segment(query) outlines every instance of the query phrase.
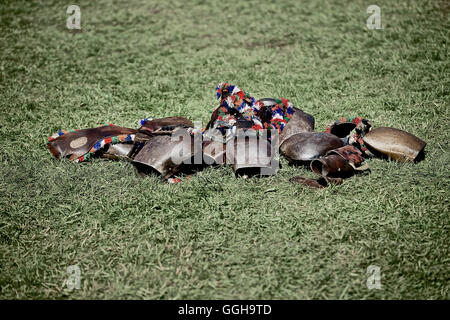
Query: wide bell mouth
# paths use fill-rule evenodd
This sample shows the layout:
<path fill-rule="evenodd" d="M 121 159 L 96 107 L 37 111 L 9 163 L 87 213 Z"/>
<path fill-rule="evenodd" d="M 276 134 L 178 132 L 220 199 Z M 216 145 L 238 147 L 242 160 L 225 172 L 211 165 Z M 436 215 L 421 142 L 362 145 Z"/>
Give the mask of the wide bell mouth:
<path fill-rule="evenodd" d="M 320 175 L 327 175 L 327 172 L 324 172 L 324 168 L 326 168 L 326 164 L 320 159 L 316 159 L 311 161 L 310 166 L 311 170 L 315 173 L 319 174 Z M 326 169 L 325 171 L 327 171 Z"/>
<path fill-rule="evenodd" d="M 339 138 L 343 138 L 347 137 L 350 133 L 350 132 L 356 128 L 356 124 L 352 122 L 346 122 L 335 125 L 331 128 L 330 133 L 339 137 Z"/>

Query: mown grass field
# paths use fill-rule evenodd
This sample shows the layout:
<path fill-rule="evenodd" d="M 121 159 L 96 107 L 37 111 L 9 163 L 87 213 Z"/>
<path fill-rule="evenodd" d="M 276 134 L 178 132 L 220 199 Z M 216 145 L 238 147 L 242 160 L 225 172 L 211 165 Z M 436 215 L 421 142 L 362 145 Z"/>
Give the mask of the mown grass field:
<path fill-rule="evenodd" d="M 449 53 L 450 5 L 443 1 L 248 1 L 237 3 L 218 1 L 59 1 L 1 1 L 0 10 L 0 299 L 449 299 L 450 274 L 449 235 L 450 140 L 449 125 L 450 57 Z M 288 182 L 295 175 L 313 176 L 308 169 L 288 166 L 284 159 L 282 170 L 272 178 L 236 179 L 230 167 L 207 168 L 188 181 L 175 185 L 160 182 L 156 175 L 142 179 L 130 163 L 96 159 L 80 164 L 55 160 L 46 148 L 47 137 L 60 129 L 88 128 L 110 123 L 135 128 L 137 119 L 178 115 L 206 123 L 217 104 L 214 87 L 223 80 L 237 85 L 257 97 L 285 97 L 316 118 L 316 131 L 322 131 L 328 123 L 345 115 L 367 117 L 375 127 L 390 126 L 410 131 L 428 143 L 426 159 L 418 164 L 403 164 L 375 159 L 367 161 L 373 171 L 368 175 L 349 178 L 343 185 L 315 191 Z M 66 30 L 67 5 L 76 4 L 81 8 L 81 33 Z M 64 284 L 68 266 L 77 264 L 81 270 L 81 287 L 70 292 Z M 381 8 L 382 30 L 368 30 L 366 8 L 373 3 Z M 370 264 L 381 267 L 381 290 L 368 290 L 366 270 Z"/>

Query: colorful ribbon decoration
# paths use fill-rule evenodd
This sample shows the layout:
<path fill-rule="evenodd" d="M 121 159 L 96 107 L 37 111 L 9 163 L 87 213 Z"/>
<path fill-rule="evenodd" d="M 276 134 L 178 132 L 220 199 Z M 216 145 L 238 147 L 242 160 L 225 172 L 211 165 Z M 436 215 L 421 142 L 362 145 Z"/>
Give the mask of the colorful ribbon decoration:
<path fill-rule="evenodd" d="M 263 122 L 257 114 L 264 106 L 261 101 L 257 100 L 236 86 L 226 83 L 220 83 L 216 88 L 217 98 L 221 99 L 218 111 L 218 117 L 213 125 L 214 128 L 221 129 L 225 129 L 233 127 L 237 123 L 236 114 L 237 112 L 246 120 L 253 122 L 252 130 L 253 129 L 260 133 L 263 129 L 272 130 L 277 130 L 281 133 L 288 121 L 291 119 L 294 112 L 293 107 L 289 100 L 283 98 L 275 100 L 276 104 L 270 108 L 271 114 L 271 119 L 267 122 Z"/>
<path fill-rule="evenodd" d="M 102 148 L 109 144 L 114 144 L 126 142 L 134 142 L 135 138 L 135 134 L 123 134 L 115 136 L 108 137 L 98 141 L 87 153 L 78 158 L 72 161 L 77 162 L 82 162 L 92 157 L 93 154 Z M 55 140 L 61 136 L 68 133 L 78 131 L 81 129 L 76 129 L 72 130 L 60 130 L 52 136 L 47 139 L 49 143 Z M 110 122 L 109 126 L 114 126 Z"/>
<path fill-rule="evenodd" d="M 368 122 L 365 118 L 361 117 L 343 117 L 328 125 L 324 131 L 326 133 L 331 133 L 332 128 L 337 125 L 344 123 L 354 123 L 355 125 L 355 129 L 364 124 L 363 121 L 368 124 Z M 358 148 L 364 153 L 364 152 L 368 150 L 362 138 L 366 132 L 362 131 L 358 133 L 358 130 L 354 130 L 356 131 L 352 136 Z M 370 128 L 370 124 L 369 123 L 368 128 Z"/>
<path fill-rule="evenodd" d="M 89 152 L 82 156 L 74 160 L 74 162 L 82 162 L 90 158 L 96 152 L 105 146 L 109 144 L 113 145 L 118 143 L 129 142 L 134 142 L 135 136 L 134 134 L 121 134 L 123 135 L 114 136 L 105 138 L 97 142 L 89 151 Z"/>

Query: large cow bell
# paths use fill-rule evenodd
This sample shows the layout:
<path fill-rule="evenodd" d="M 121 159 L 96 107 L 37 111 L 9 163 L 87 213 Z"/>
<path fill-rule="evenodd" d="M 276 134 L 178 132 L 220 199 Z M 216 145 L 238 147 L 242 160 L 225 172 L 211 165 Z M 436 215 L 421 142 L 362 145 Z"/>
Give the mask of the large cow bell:
<path fill-rule="evenodd" d="M 414 162 L 419 160 L 423 157 L 423 153 L 426 143 L 417 137 L 409 133 L 402 130 L 388 127 L 380 127 L 371 130 L 363 137 L 363 141 L 372 153 L 384 156 L 400 162 Z"/>
<path fill-rule="evenodd" d="M 285 140 L 281 146 L 280 149 L 281 154 L 287 158 L 290 162 L 297 163 L 305 163 L 318 158 L 326 154 L 330 150 L 338 148 L 344 145 L 341 139 L 334 135 L 318 132 L 305 132 L 301 133 L 298 133 Z"/>

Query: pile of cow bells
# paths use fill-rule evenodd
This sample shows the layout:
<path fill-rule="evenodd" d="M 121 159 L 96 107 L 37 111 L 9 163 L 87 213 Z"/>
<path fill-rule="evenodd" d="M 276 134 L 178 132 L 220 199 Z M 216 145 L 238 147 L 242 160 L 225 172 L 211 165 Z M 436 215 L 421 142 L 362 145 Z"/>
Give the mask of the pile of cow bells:
<path fill-rule="evenodd" d="M 169 117 L 157 119 L 143 119 L 138 129 L 134 129 L 116 126 L 111 124 L 95 128 L 70 131 L 61 131 L 49 138 L 48 148 L 57 159 L 65 158 L 79 162 L 95 156 L 109 159 L 130 161 L 141 175 L 158 174 L 164 181 L 173 182 L 182 181 L 175 175 L 187 174 L 188 177 L 205 166 L 230 164 L 236 175 L 246 177 L 260 174 L 263 169 L 273 168 L 273 163 L 259 161 L 258 154 L 264 153 L 270 157 L 275 155 L 271 146 L 270 137 L 258 144 L 251 145 L 245 140 L 234 140 L 231 144 L 229 139 L 202 141 L 199 148 L 192 148 L 198 135 L 204 136 L 206 132 L 219 131 L 214 126 L 218 114 L 214 113 L 205 131 L 195 130 L 192 121 L 182 117 Z M 364 159 L 375 157 L 389 159 L 401 162 L 417 162 L 424 158 L 424 150 L 426 143 L 417 137 L 405 131 L 388 127 L 373 128 L 369 120 L 360 117 L 340 119 L 328 125 L 324 132 L 315 132 L 315 120 L 313 116 L 293 106 L 293 113 L 289 120 L 283 127 L 278 139 L 279 153 L 287 159 L 289 164 L 307 166 L 317 175 L 317 180 L 298 176 L 290 179 L 291 183 L 298 183 L 311 188 L 324 188 L 332 184 L 341 184 L 344 179 L 356 174 L 370 170 Z M 182 160 L 201 159 L 200 163 L 192 161 L 173 162 L 173 150 L 181 147 L 189 151 Z M 234 133 L 239 130 L 246 131 L 253 130 L 250 124 L 236 112 L 237 118 Z M 258 100 L 259 105 L 269 110 L 281 100 L 269 98 Z M 244 161 L 234 161 L 241 143 L 248 143 L 244 147 L 248 155 Z M 182 129 L 189 133 L 190 139 L 173 139 L 173 134 Z M 265 173 L 276 174 L 277 169 Z M 228 153 L 231 146 L 234 150 Z"/>

